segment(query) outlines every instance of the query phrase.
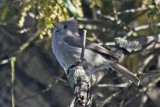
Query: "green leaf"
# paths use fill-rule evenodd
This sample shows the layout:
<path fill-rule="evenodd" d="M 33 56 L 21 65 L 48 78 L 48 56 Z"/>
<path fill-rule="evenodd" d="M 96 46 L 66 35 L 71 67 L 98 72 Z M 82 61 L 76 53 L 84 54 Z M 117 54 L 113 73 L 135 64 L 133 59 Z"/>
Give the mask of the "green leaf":
<path fill-rule="evenodd" d="M 5 21 L 6 15 L 7 17 L 8 9 L 7 7 L 3 9 L 1 17 L 1 21 Z"/>
<path fill-rule="evenodd" d="M 68 12 L 75 16 L 75 17 L 79 16 L 77 14 L 76 7 L 72 4 L 71 0 L 63 0 L 63 3 Z"/>
<path fill-rule="evenodd" d="M 45 25 L 47 26 L 45 27 L 50 28 L 54 28 L 53 24 L 51 23 L 49 23 Z"/>
<path fill-rule="evenodd" d="M 16 16 L 17 9 L 14 7 L 13 7 L 10 9 L 9 10 L 7 6 L 6 8 L 4 8 L 2 13 L 1 20 L 3 22 L 7 22 L 12 19 L 15 14 Z"/>

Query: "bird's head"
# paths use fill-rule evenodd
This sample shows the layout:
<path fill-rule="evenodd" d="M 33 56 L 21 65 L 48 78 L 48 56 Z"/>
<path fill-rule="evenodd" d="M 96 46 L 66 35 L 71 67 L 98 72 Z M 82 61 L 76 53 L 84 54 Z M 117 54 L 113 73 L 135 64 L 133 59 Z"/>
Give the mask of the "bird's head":
<path fill-rule="evenodd" d="M 53 33 L 53 35 L 58 37 L 59 36 L 79 36 L 78 30 L 76 24 L 77 26 L 77 24 L 73 17 L 71 18 L 70 18 L 67 20 L 61 23 L 57 24 L 53 23 L 54 27 L 55 27 Z"/>

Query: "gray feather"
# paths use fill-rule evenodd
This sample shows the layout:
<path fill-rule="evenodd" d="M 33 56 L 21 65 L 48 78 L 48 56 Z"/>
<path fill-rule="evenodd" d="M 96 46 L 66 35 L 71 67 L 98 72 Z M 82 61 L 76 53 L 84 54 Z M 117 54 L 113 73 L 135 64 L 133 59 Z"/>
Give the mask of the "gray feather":
<path fill-rule="evenodd" d="M 110 52 L 101 46 L 91 41 L 86 39 L 86 47 L 84 48 L 89 49 L 93 51 L 102 55 L 103 56 L 107 57 L 109 59 L 119 60 L 117 58 L 113 56 Z M 78 36 L 67 36 L 64 38 L 64 42 L 68 43 L 69 45 L 74 46 L 81 48 L 82 48 L 82 45 L 83 41 L 82 37 Z"/>
<path fill-rule="evenodd" d="M 127 69 L 119 64 L 117 63 L 110 63 L 113 69 L 119 72 L 125 76 L 132 81 L 135 85 L 139 86 L 140 82 L 141 81 L 137 78 L 139 77 L 137 77 Z"/>

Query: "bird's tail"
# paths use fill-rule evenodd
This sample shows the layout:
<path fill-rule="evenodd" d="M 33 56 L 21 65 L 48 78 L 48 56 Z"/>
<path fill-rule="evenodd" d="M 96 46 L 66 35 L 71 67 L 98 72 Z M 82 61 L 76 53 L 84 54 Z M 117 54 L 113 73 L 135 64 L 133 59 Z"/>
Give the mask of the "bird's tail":
<path fill-rule="evenodd" d="M 140 82 L 139 78 L 136 76 L 131 72 L 127 69 L 119 64 L 115 63 L 111 63 L 112 68 L 117 71 L 124 75 L 125 76 L 130 80 L 136 85 L 139 86 Z"/>

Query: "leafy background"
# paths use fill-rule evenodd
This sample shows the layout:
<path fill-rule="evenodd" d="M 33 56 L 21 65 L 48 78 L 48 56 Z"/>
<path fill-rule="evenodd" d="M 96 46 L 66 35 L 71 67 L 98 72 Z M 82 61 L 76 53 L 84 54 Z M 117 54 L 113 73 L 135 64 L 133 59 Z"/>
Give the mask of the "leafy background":
<path fill-rule="evenodd" d="M 59 79 L 67 79 L 62 68 L 61 68 L 51 50 L 51 43 L 53 26 L 51 22 L 57 23 L 61 22 L 71 17 L 75 17 L 78 23 L 80 34 L 82 34 L 83 29 L 87 29 L 87 38 L 98 43 L 99 42 L 108 49 L 114 48 L 114 46 L 105 44 L 108 43 L 113 43 L 116 37 L 123 37 L 129 40 L 133 40 L 138 38 L 142 38 L 150 35 L 154 35 L 148 26 L 151 21 L 153 26 L 153 31 L 157 36 L 160 32 L 160 12 L 159 8 L 160 4 L 158 1 L 150 0 L 0 0 L 0 107 L 13 107 L 13 96 L 14 98 L 16 107 L 59 107 L 68 106 L 72 98 L 72 89 Z M 143 87 L 147 86 L 149 82 L 159 77 L 144 77 L 142 81 L 143 85 L 140 87 L 131 86 L 127 94 L 124 92 L 104 106 L 122 106 L 133 107 L 137 106 L 154 107 L 159 107 L 160 91 L 160 82 L 157 81 L 155 86 L 150 93 L 145 92 L 137 96 L 138 90 Z M 126 58 L 122 63 L 122 64 L 133 72 L 136 72 L 137 69 L 149 55 L 153 54 L 154 56 L 142 72 L 159 72 L 160 68 L 160 57 L 158 49 L 151 51 L 134 54 Z M 117 91 L 123 90 L 123 88 L 112 88 L 114 87 L 100 88 L 96 86 L 92 90 L 95 94 L 95 106 L 112 94 Z M 110 72 L 100 83 L 115 84 L 122 83 L 127 80 L 121 77 L 115 72 Z M 131 100 L 132 96 L 134 99 Z M 122 105 L 120 104 L 124 101 Z"/>

